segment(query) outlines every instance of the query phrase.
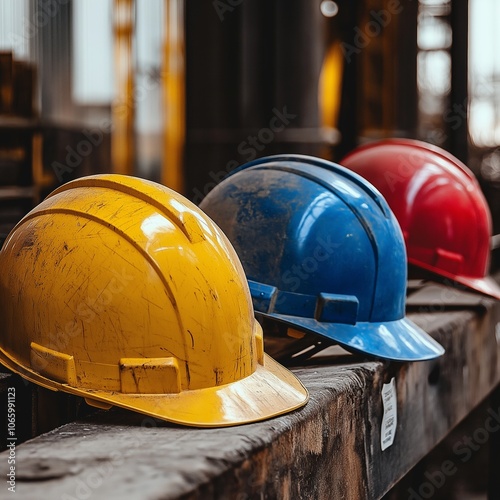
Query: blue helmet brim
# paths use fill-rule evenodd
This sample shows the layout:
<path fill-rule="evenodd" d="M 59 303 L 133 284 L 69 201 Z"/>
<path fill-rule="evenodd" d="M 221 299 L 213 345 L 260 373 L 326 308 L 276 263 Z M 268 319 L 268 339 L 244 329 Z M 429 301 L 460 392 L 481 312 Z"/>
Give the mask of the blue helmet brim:
<path fill-rule="evenodd" d="M 299 330 L 316 334 L 336 343 L 348 350 L 379 358 L 400 362 L 413 361 L 423 361 L 436 358 L 445 353 L 444 348 L 427 333 L 406 317 L 398 320 L 380 323 L 374 322 L 359 322 L 355 325 L 336 323 L 319 322 L 316 319 L 271 313 L 256 313 L 260 316 L 286 324 Z"/>

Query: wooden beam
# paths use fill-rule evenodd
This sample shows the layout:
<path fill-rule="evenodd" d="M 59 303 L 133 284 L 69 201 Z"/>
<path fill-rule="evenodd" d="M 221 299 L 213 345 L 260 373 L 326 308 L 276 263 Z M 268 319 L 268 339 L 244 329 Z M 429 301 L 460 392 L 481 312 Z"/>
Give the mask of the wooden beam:
<path fill-rule="evenodd" d="M 500 383 L 500 350 L 494 332 L 500 321 L 500 303 L 490 302 L 458 312 L 432 306 L 410 316 L 448 350 L 443 357 L 433 361 L 417 363 L 384 363 L 326 351 L 305 366 L 294 370 L 310 391 L 311 401 L 302 409 L 281 417 L 245 426 L 219 429 L 196 429 L 171 425 L 122 410 L 113 410 L 64 426 L 19 446 L 15 452 L 19 467 L 16 490 L 24 498 L 36 498 L 42 486 L 45 498 L 76 498 L 80 497 L 141 499 L 272 498 L 379 498 L 428 453 Z M 383 413 L 382 390 L 394 377 L 397 395 L 397 425 L 394 443 L 382 452 L 381 446 L 381 428 Z M 5 451 L 0 457 L 0 471 L 3 475 L 7 461 Z"/>

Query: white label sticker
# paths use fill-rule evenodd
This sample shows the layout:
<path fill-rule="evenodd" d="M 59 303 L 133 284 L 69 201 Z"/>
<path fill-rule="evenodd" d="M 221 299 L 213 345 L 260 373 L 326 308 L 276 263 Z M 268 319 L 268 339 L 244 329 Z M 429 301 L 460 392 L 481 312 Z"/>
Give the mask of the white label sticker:
<path fill-rule="evenodd" d="M 381 429 L 381 449 L 384 450 L 393 444 L 395 437 L 397 425 L 397 402 L 395 378 L 393 378 L 389 384 L 384 384 L 382 390 L 382 397 L 384 413 L 383 414 Z"/>

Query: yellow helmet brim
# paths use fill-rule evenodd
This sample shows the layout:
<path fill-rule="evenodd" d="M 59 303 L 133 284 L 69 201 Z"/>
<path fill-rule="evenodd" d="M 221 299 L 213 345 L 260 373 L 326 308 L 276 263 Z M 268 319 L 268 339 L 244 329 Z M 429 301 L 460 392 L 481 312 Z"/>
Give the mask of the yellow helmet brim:
<path fill-rule="evenodd" d="M 30 369 L 21 366 L 12 359 L 4 350 L 0 348 L 0 361 L 11 370 L 34 383 L 52 390 L 65 392 L 85 398 L 89 404 L 103 408 L 115 406 L 138 412 L 151 417 L 182 425 L 201 427 L 221 427 L 238 425 L 260 421 L 284 414 L 304 406 L 309 398 L 308 391 L 294 374 L 265 354 L 263 366 L 258 364 L 255 372 L 245 378 L 225 385 L 194 390 L 188 390 L 170 394 L 126 394 L 115 391 L 107 391 L 78 388 L 51 380 Z"/>

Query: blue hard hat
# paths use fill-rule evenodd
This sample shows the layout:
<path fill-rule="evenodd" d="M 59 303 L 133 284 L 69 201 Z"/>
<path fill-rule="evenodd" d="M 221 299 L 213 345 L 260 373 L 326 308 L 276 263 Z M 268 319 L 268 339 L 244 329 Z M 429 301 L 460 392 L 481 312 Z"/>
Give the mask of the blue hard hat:
<path fill-rule="evenodd" d="M 207 195 L 200 206 L 224 231 L 237 251 L 245 270 L 257 315 L 287 325 L 295 330 L 316 335 L 339 344 L 347 349 L 390 360 L 413 361 L 435 358 L 445 353 L 443 347 L 405 316 L 405 300 L 407 265 L 404 241 L 399 225 L 381 194 L 367 181 L 347 169 L 328 161 L 301 155 L 280 155 L 263 158 L 247 163 L 231 174 Z"/>

